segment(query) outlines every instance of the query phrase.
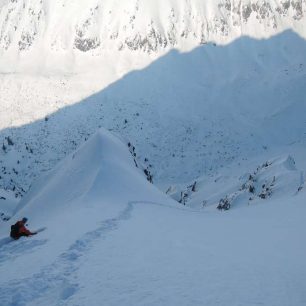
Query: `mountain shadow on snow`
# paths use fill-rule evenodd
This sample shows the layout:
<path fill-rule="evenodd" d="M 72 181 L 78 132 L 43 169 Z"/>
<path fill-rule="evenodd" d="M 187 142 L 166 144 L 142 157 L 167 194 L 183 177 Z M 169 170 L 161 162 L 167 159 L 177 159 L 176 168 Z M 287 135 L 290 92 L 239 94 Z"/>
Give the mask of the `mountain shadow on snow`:
<path fill-rule="evenodd" d="M 4 129 L 0 133 L 3 147 L 0 151 L 0 159 L 2 163 L 0 170 L 0 188 L 11 190 L 18 199 L 27 191 L 32 181 L 46 171 L 53 168 L 56 163 L 79 146 L 101 126 L 118 133 L 134 143 L 139 153 L 137 157 L 140 161 L 148 160 L 152 167 L 152 173 L 159 184 L 166 180 L 171 182 L 188 181 L 202 175 L 209 175 L 228 165 L 283 145 L 305 142 L 306 125 L 305 121 L 306 105 L 304 101 L 306 90 L 305 66 L 306 41 L 295 33 L 289 30 L 268 39 L 259 40 L 247 37 L 242 37 L 225 46 L 209 43 L 186 53 L 171 51 L 142 70 L 131 72 L 99 92 L 73 105 L 64 107 L 40 120 L 23 126 Z"/>

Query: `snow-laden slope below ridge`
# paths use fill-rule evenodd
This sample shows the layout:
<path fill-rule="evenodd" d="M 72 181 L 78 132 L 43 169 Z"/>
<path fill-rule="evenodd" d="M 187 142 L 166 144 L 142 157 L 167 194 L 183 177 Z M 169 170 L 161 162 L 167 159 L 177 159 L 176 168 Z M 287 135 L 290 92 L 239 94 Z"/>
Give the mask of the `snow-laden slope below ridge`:
<path fill-rule="evenodd" d="M 258 158 L 249 160 L 248 164 L 241 167 L 232 167 L 228 169 L 224 169 L 221 173 L 211 178 L 207 177 L 203 177 L 203 179 L 195 180 L 186 186 L 170 186 L 166 193 L 182 204 L 194 208 L 200 208 L 212 211 L 216 209 L 223 210 L 235 209 L 239 207 L 262 205 L 263 204 L 267 205 L 272 200 L 276 202 L 285 201 L 289 203 L 300 193 L 305 190 L 305 186 L 306 164 L 304 159 L 303 167 L 297 169 L 295 159 L 291 156 L 281 156 L 264 161 L 264 154 L 261 154 Z M 300 154 L 305 154 L 305 150 L 301 150 Z M 248 170 L 244 174 L 242 169 Z"/>
<path fill-rule="evenodd" d="M 215 306 L 259 305 L 268 306 L 305 306 L 306 264 L 305 260 L 306 244 L 301 242 L 305 236 L 306 190 L 302 189 L 297 195 L 275 200 L 269 198 L 264 205 L 254 205 L 223 213 L 217 211 L 193 210 L 185 208 L 168 198 L 147 181 L 135 166 L 126 144 L 112 134 L 101 130 L 36 183 L 17 209 L 17 214 L 12 218 L 11 223 L 25 216 L 29 217 L 29 228 L 33 230 L 42 226 L 47 226 L 46 230 L 32 237 L 23 237 L 16 241 L 8 239 L 9 223 L 0 222 L 0 296 L 1 306 L 39 306 L 43 305 L 58 306 L 62 305 L 81 306 L 120 305 Z M 284 165 L 292 169 L 291 161 L 287 160 Z"/>
<path fill-rule="evenodd" d="M 14 1 L 2 0 L 0 5 L 0 71 L 18 71 L 22 67 L 37 66 L 48 70 L 54 68 L 55 63 L 58 68 L 64 66 L 67 70 L 76 69 L 75 65 L 92 57 L 98 60 L 109 52 L 122 51 L 135 51 L 139 50 L 150 53 L 172 48 L 189 49 L 208 42 L 227 43 L 240 36 L 247 35 L 256 38 L 268 37 L 287 29 L 291 29 L 305 37 L 305 19 L 306 4 L 305 0 L 278 1 L 246 0 L 193 1 L 183 0 L 152 0 L 148 1 L 138 0 L 112 1 L 91 0 L 87 1 L 20 0 Z M 86 65 L 82 65 L 82 70 L 86 69 Z"/>
<path fill-rule="evenodd" d="M 172 206 L 176 203 L 166 196 L 147 180 L 140 166 L 136 167 L 133 156 L 129 151 L 128 144 L 118 137 L 101 128 L 86 142 L 76 150 L 65 158 L 55 167 L 41 176 L 33 185 L 31 189 L 14 210 L 12 219 L 8 222 L 1 221 L 0 234 L 2 238 L 8 236 L 10 225 L 24 216 L 28 216 L 31 220 L 31 227 L 38 228 L 46 225 L 52 233 L 52 237 L 49 242 L 49 255 L 46 261 L 63 247 L 65 248 L 79 236 L 97 226 L 101 220 L 124 211 L 129 202 L 142 201 L 159 201 Z M 0 241 L 0 249 L 6 239 Z M 28 267 L 24 267 L 27 272 L 34 273 L 34 270 L 28 272 Z"/>

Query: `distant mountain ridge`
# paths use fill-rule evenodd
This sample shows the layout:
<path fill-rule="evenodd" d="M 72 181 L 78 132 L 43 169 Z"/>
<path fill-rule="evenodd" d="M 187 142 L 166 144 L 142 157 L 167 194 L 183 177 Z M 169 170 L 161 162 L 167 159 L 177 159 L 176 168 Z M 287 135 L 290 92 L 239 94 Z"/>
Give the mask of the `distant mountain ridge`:
<path fill-rule="evenodd" d="M 301 34 L 305 26 L 306 0 L 269 1 L 253 0 L 221 0 L 217 1 L 209 0 L 204 1 L 196 0 L 192 1 L 186 0 L 175 1 L 167 0 L 142 1 L 138 0 L 114 1 L 91 0 L 87 1 L 63 0 L 56 1 L 50 0 L 1 0 L 0 5 L 0 52 L 2 56 L 8 53 L 15 55 L 36 49 L 57 53 L 74 51 L 89 52 L 97 56 L 103 50 L 140 50 L 144 52 L 156 52 L 161 49 L 176 47 L 180 47 L 187 42 L 194 46 L 212 41 L 225 42 L 242 35 L 259 36 L 263 37 L 290 28 Z"/>

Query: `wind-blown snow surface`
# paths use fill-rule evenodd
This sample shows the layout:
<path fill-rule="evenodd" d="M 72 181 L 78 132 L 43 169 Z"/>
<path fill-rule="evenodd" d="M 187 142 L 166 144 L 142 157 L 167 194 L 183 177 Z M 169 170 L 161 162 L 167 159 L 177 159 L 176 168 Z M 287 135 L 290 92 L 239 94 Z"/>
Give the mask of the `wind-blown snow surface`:
<path fill-rule="evenodd" d="M 78 150 L 69 156 L 36 184 L 17 209 L 17 213 L 12 222 L 25 215 L 29 218 L 30 229 L 47 225 L 47 230 L 33 237 L 10 242 L 7 237 L 8 225 L 0 228 L 0 295 L 1 305 L 211 305 L 235 306 L 239 305 L 302 306 L 306 300 L 304 285 L 306 281 L 305 245 L 303 241 L 305 234 L 305 189 L 294 196 L 284 198 L 280 201 L 267 200 L 266 205 L 249 206 L 223 214 L 216 211 L 211 212 L 186 209 L 169 199 L 146 180 L 135 166 L 133 159 L 124 143 L 116 137 L 102 129 Z"/>

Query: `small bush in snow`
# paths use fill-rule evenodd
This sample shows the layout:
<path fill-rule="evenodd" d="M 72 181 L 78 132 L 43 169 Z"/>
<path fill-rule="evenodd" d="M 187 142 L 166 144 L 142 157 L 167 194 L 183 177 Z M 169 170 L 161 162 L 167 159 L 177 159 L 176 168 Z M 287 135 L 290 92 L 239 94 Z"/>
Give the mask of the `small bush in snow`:
<path fill-rule="evenodd" d="M 227 197 L 225 198 L 220 200 L 218 205 L 217 208 L 217 209 L 222 210 L 229 210 L 231 206 L 228 198 Z"/>
<path fill-rule="evenodd" d="M 8 145 L 13 146 L 14 144 L 11 138 L 9 136 L 6 138 Z"/>
<path fill-rule="evenodd" d="M 249 191 L 250 193 L 254 193 L 255 191 L 255 187 L 252 185 L 249 186 Z"/>

